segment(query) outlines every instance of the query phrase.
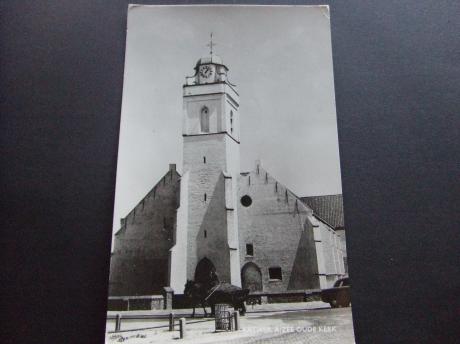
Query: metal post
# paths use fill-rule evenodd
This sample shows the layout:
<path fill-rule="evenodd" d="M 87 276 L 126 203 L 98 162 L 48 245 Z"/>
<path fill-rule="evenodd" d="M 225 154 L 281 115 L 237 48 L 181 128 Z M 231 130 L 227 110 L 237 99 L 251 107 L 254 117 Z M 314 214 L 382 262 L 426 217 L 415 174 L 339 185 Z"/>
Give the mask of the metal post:
<path fill-rule="evenodd" d="M 184 318 L 180 318 L 179 322 L 180 326 L 179 327 L 180 335 L 180 339 L 183 339 L 185 337 L 186 329 L 186 319 Z"/>
<path fill-rule="evenodd" d="M 174 315 L 175 314 L 171 313 L 169 315 L 169 331 L 174 331 L 174 321 L 175 323 Z"/>
<path fill-rule="evenodd" d="M 240 329 L 240 316 L 239 311 L 234 311 L 233 315 L 234 321 L 234 330 L 237 331 Z"/>
<path fill-rule="evenodd" d="M 120 331 L 121 325 L 121 315 L 119 314 L 116 315 L 115 324 L 115 332 L 116 332 Z"/>

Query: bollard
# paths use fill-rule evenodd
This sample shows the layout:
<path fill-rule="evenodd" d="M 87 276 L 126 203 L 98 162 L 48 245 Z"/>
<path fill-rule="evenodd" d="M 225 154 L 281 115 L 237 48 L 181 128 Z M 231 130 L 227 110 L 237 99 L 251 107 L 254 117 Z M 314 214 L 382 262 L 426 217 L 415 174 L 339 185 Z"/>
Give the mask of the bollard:
<path fill-rule="evenodd" d="M 172 304 L 174 296 L 174 291 L 172 288 L 168 287 L 164 287 L 163 290 L 163 294 L 164 300 L 163 305 L 164 303 L 164 309 L 172 310 Z"/>
<path fill-rule="evenodd" d="M 171 313 L 169 315 L 169 331 L 174 331 L 174 321 L 175 323 L 174 315 L 175 314 Z"/>
<path fill-rule="evenodd" d="M 115 332 L 116 332 L 120 331 L 121 325 L 121 315 L 119 314 L 116 315 L 115 324 Z"/>
<path fill-rule="evenodd" d="M 185 337 L 186 331 L 186 319 L 184 318 L 180 318 L 179 323 L 180 339 L 183 339 Z"/>
<path fill-rule="evenodd" d="M 237 331 L 240 329 L 240 316 L 239 311 L 234 311 L 233 315 L 234 321 L 234 330 Z"/>

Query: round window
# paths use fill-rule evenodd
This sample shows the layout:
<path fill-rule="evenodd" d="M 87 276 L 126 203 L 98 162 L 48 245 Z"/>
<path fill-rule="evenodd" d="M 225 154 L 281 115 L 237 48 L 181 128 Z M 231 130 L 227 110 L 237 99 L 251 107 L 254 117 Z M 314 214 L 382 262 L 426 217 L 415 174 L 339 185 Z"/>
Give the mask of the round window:
<path fill-rule="evenodd" d="M 241 204 L 246 207 L 248 207 L 252 204 L 252 200 L 250 196 L 246 195 L 241 198 Z"/>

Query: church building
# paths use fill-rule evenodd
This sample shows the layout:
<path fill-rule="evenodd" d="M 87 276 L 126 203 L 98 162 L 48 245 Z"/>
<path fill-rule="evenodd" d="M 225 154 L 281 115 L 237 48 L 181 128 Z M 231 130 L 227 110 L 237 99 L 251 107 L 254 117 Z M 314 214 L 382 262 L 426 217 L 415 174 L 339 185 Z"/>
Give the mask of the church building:
<path fill-rule="evenodd" d="M 239 95 L 235 85 L 230 82 L 228 76 L 229 70 L 220 57 L 212 53 L 196 62 L 194 77 L 187 77 L 183 89 L 183 167 L 180 175 L 172 163 L 167 172 L 121 222 L 120 230 L 115 234 L 114 250 L 111 258 L 109 296 L 130 296 L 160 294 L 164 287 L 171 287 L 175 294 L 182 294 L 187 280 L 204 280 L 213 270 L 221 281 L 255 291 L 279 293 L 295 290 L 304 290 L 330 287 L 335 281 L 346 273 L 346 254 L 341 195 L 336 195 L 301 198 L 281 184 L 258 160 L 250 171 L 240 171 L 240 126 Z"/>

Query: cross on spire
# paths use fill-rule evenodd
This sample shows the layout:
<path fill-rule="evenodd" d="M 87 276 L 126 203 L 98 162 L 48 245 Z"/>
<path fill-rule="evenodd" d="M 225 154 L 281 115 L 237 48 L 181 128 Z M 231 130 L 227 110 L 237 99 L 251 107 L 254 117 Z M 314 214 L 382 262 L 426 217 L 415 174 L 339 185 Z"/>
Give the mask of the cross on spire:
<path fill-rule="evenodd" d="M 213 52 L 213 47 L 218 44 L 214 43 L 213 42 L 213 34 L 211 31 L 210 38 L 210 44 L 209 42 L 206 46 L 210 47 L 210 53 L 212 56 Z"/>

